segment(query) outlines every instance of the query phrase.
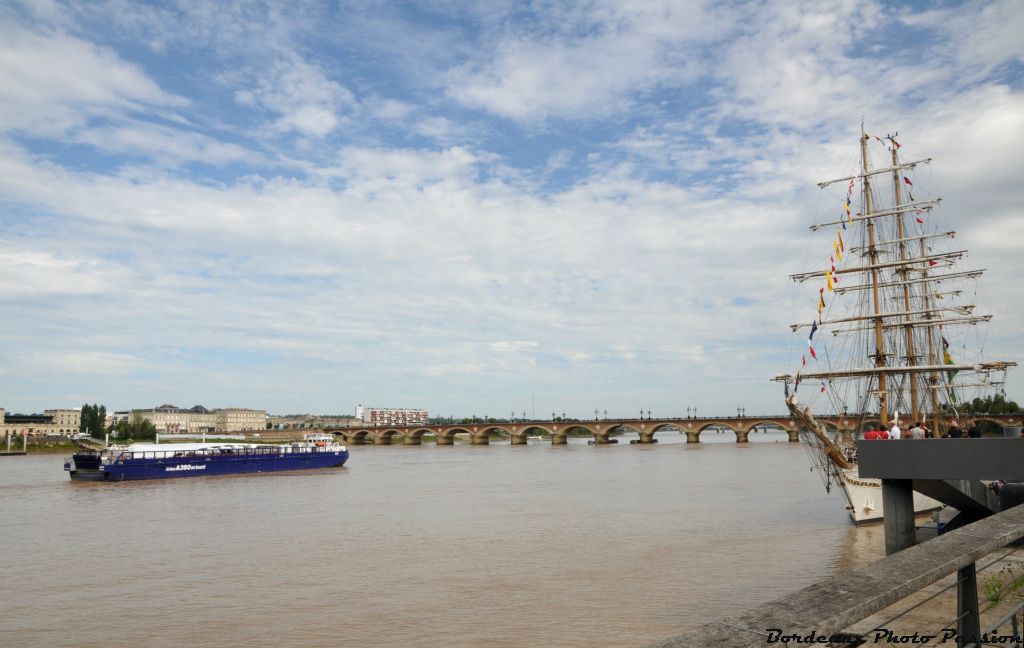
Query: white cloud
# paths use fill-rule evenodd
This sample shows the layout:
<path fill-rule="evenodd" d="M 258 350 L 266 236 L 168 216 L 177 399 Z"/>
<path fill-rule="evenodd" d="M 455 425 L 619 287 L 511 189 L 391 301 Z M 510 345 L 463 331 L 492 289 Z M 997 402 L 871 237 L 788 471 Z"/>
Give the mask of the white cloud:
<path fill-rule="evenodd" d="M 11 136 L 0 141 L 0 195 L 9 206 L 0 222 L 0 298 L 6 317 L 0 340 L 10 347 L 54 348 L 81 366 L 108 363 L 134 378 L 88 386 L 44 362 L 35 375 L 67 393 L 106 389 L 114 403 L 246 401 L 256 406 L 341 410 L 370 398 L 460 412 L 530 408 L 532 392 L 571 412 L 634 405 L 639 395 L 656 410 L 671 410 L 681 395 L 711 412 L 743 388 L 747 407 L 777 408 L 779 396 L 764 379 L 785 367 L 786 324 L 807 308 L 785 276 L 821 259 L 804 226 L 836 205 L 813 182 L 843 174 L 855 154 L 858 121 L 899 132 L 909 152 L 935 156 L 934 169 L 914 177 L 923 190 L 931 183 L 994 286 L 1014 285 L 1017 261 L 1010 241 L 1019 218 L 1024 109 L 1021 89 L 998 76 L 998 65 L 1015 59 L 1007 34 L 1017 17 L 1005 3 L 965 8 L 994 43 L 988 50 L 951 25 L 939 65 L 868 52 L 850 23 L 881 30 L 893 15 L 874 3 L 747 4 L 735 8 L 597 2 L 529 10 L 525 22 L 493 7 L 478 8 L 479 38 L 453 44 L 457 30 L 377 23 L 378 33 L 421 31 L 410 41 L 451 48 L 408 68 L 421 72 L 443 60 L 449 75 L 414 83 L 355 72 L 330 32 L 291 18 L 265 26 L 270 39 L 262 57 L 244 41 L 260 24 L 229 25 L 236 13 L 204 26 L 197 6 L 151 49 L 159 62 L 199 51 L 205 58 L 164 84 L 191 97 L 188 101 L 160 90 L 158 66 L 142 70 L 77 31 L 72 13 L 65 32 L 24 32 L 11 51 L 55 49 L 80 58 L 86 86 L 62 88 L 24 74 L 12 83 L 0 112 Z M 1024 316 L 1010 299 L 993 343 L 1014 350 Z M 125 37 L 155 29 L 163 10 L 122 19 Z M 301 134 L 288 154 L 272 151 L 267 132 Z M 336 49 L 295 46 L 310 33 Z M 885 80 L 864 84 L 865 61 Z M 915 28 L 935 32 L 940 20 L 927 16 Z M 252 114 L 251 107 L 266 126 L 252 134 Z M 382 98 L 394 83 L 402 100 Z M 546 119 L 543 137 L 530 129 Z M 112 80 L 96 70 L 115 67 Z"/>
<path fill-rule="evenodd" d="M 23 370 L 32 367 L 34 371 L 45 370 L 56 372 L 68 372 L 91 375 L 98 373 L 121 375 L 129 373 L 141 366 L 141 359 L 132 355 L 106 352 L 92 352 L 59 351 L 55 352 L 34 352 L 26 354 L 15 354 L 14 363 L 21 366 Z"/>
<path fill-rule="evenodd" d="M 320 67 L 297 57 L 293 56 L 276 62 L 268 69 L 260 73 L 254 87 L 238 90 L 235 94 L 236 101 L 243 105 L 261 107 L 279 115 L 273 127 L 281 131 L 296 131 L 306 136 L 323 137 L 336 128 L 341 122 L 341 113 L 355 102 L 350 91 L 337 82 L 328 78 Z"/>
<path fill-rule="evenodd" d="M 161 160 L 170 165 L 196 161 L 215 166 L 246 160 L 252 161 L 255 155 L 239 145 L 220 141 L 211 137 L 187 130 L 140 122 L 129 122 L 116 125 L 85 129 L 75 136 L 75 141 L 89 144 L 107 152 L 130 155 L 144 155 Z"/>
<path fill-rule="evenodd" d="M 0 25 L 0 78 L 5 79 L 0 85 L 0 131 L 23 131 L 34 135 L 54 136 L 84 125 L 93 117 L 108 117 L 143 110 L 150 106 L 182 107 L 189 103 L 186 99 L 164 91 L 138 67 L 123 60 L 112 50 L 64 33 L 37 33 L 8 22 Z"/>
<path fill-rule="evenodd" d="M 539 33 L 506 33 L 498 35 L 491 46 L 483 48 L 480 56 L 450 69 L 444 78 L 448 95 L 460 103 L 515 120 L 530 121 L 552 117 L 588 120 L 623 111 L 637 102 L 636 94 L 663 83 L 677 85 L 701 75 L 696 61 L 679 49 L 679 44 L 715 38 L 729 28 L 727 17 L 714 12 L 702 12 L 699 3 L 654 2 L 631 5 L 614 2 L 596 2 L 594 6 L 573 10 L 550 9 L 536 18 L 545 27 Z"/>
<path fill-rule="evenodd" d="M 535 341 L 500 341 L 498 342 L 491 343 L 490 348 L 495 351 L 502 352 L 517 352 L 536 348 L 540 345 Z"/>
<path fill-rule="evenodd" d="M 11 300 L 44 297 L 70 297 L 100 294 L 120 284 L 126 276 L 115 266 L 92 259 L 70 258 L 42 250 L 10 248 L 0 251 L 0 300 Z M 5 241 L 5 246 L 11 246 L 12 241 Z"/>

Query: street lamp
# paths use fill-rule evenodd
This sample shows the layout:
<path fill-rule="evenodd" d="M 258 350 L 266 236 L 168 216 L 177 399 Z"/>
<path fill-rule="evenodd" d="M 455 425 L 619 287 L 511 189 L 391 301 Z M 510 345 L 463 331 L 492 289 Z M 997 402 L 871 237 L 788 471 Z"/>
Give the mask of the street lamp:
<path fill-rule="evenodd" d="M 686 409 L 687 413 L 687 418 L 690 418 L 691 407 L 689 406 L 688 405 Z"/>
<path fill-rule="evenodd" d="M 651 420 L 651 410 L 648 410 L 647 412 L 648 420 Z"/>
<path fill-rule="evenodd" d="M 598 421 L 599 419 L 599 411 L 596 407 L 595 409 L 595 421 Z"/>
<path fill-rule="evenodd" d="M 604 413 L 604 419 L 607 420 L 608 420 L 608 414 L 606 408 L 603 413 Z"/>

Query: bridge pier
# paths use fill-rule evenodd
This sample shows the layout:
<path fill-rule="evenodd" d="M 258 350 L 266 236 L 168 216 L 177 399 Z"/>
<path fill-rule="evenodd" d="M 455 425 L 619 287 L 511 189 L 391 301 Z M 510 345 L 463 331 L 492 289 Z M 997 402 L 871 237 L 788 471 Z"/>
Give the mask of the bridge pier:
<path fill-rule="evenodd" d="M 415 435 L 409 435 L 404 437 L 404 445 L 413 445 L 417 446 L 422 445 L 421 436 Z"/>
<path fill-rule="evenodd" d="M 392 440 L 391 436 L 383 435 L 378 436 L 374 436 L 373 441 L 373 445 L 392 445 Z"/>
<path fill-rule="evenodd" d="M 485 432 L 486 433 L 475 435 L 471 435 L 471 445 L 489 445 L 489 435 Z"/>
<path fill-rule="evenodd" d="M 365 436 L 356 435 L 346 439 L 346 445 L 366 445 Z"/>
<path fill-rule="evenodd" d="M 567 436 L 563 434 L 564 435 L 551 434 L 551 441 L 552 445 L 567 445 Z"/>
<path fill-rule="evenodd" d="M 787 430 L 789 440 L 788 438 L 789 442 L 795 443 L 799 443 L 799 431 L 796 429 Z"/>
<path fill-rule="evenodd" d="M 511 445 L 528 445 L 525 435 L 510 435 L 510 441 Z"/>
<path fill-rule="evenodd" d="M 650 444 L 654 443 L 654 432 L 639 432 L 639 444 Z"/>
<path fill-rule="evenodd" d="M 610 443 L 609 435 L 606 433 L 602 434 L 598 433 L 594 433 L 594 445 L 605 445 Z"/>
<path fill-rule="evenodd" d="M 454 445 L 454 436 L 447 436 L 439 433 L 436 437 L 436 444 L 440 446 L 441 445 Z"/>
<path fill-rule="evenodd" d="M 699 433 L 694 431 L 685 431 L 687 439 L 687 444 L 694 444 L 699 443 Z"/>
<path fill-rule="evenodd" d="M 736 443 L 748 443 L 748 437 L 749 431 L 736 431 Z"/>

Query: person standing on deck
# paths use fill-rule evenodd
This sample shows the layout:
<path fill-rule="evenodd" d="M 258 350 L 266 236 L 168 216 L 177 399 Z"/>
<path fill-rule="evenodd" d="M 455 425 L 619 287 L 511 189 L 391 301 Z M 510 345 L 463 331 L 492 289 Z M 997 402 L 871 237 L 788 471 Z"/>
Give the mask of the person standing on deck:
<path fill-rule="evenodd" d="M 892 426 L 889 432 L 889 439 L 896 440 L 901 440 L 901 431 L 897 423 L 894 421 Z"/>
<path fill-rule="evenodd" d="M 981 438 L 981 431 L 978 426 L 976 421 L 971 421 L 971 424 L 968 430 L 968 437 L 973 438 Z"/>
<path fill-rule="evenodd" d="M 962 432 L 960 429 L 956 420 L 953 420 L 948 428 L 946 436 L 949 438 L 962 438 Z"/>
<path fill-rule="evenodd" d="M 916 422 L 912 428 L 908 432 L 908 439 L 925 439 L 926 435 L 923 428 L 921 422 Z"/>

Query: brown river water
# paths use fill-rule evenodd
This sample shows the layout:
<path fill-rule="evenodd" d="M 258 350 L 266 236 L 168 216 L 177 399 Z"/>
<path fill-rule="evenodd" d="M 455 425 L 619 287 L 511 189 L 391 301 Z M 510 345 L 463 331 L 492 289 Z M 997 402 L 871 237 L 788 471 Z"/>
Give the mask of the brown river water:
<path fill-rule="evenodd" d="M 800 447 L 772 434 L 753 433 L 754 442 L 739 447 L 730 435 L 705 434 L 700 445 L 687 445 L 669 434 L 656 445 L 589 446 L 579 438 L 560 448 L 535 440 L 528 446 L 354 446 L 347 467 L 317 472 L 116 483 L 69 482 L 59 454 L 0 458 L 0 647 L 212 646 L 637 647 L 773 598 L 884 555 L 882 528 L 851 525 L 838 492 L 827 495 Z"/>

